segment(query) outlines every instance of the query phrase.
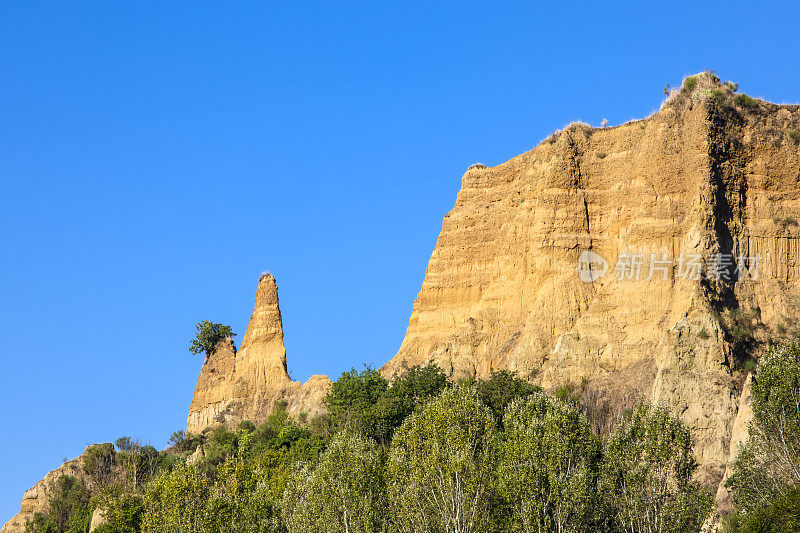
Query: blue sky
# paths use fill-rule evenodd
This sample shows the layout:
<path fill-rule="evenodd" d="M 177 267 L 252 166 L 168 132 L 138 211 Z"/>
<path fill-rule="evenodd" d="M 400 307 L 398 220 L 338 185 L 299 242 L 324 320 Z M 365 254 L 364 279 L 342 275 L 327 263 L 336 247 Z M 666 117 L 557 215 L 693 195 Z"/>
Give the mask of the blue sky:
<path fill-rule="evenodd" d="M 611 3 L 383 3 L 153 2 L 40 2 L 5 2 L 0 5 L 0 229 L 0 319 L 6 331 L 1 345 L 0 402 L 5 412 L 0 448 L 0 523 L 18 511 L 22 493 L 65 458 L 78 456 L 87 444 L 132 435 L 162 448 L 171 432 L 183 427 L 202 358 L 186 351 L 196 321 L 206 319 L 229 324 L 243 335 L 261 271 L 271 271 L 278 279 L 290 370 L 296 380 L 324 372 L 334 377 L 349 367 L 386 362 L 399 346 L 444 214 L 452 207 L 464 170 L 475 161 L 494 166 L 533 147 L 553 130 L 578 119 L 598 126 L 604 117 L 613 125 L 648 115 L 660 106 L 663 86 L 708 67 L 749 94 L 784 103 L 800 100 L 800 44 L 796 29 L 800 8 L 796 2 L 780 4 L 671 2 L 634 6 Z"/>

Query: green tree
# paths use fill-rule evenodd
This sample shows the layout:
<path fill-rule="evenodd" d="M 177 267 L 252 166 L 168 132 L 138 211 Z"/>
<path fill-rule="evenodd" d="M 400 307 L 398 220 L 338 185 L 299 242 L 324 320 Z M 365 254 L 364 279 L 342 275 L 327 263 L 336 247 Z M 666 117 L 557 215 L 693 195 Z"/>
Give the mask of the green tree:
<path fill-rule="evenodd" d="M 795 487 L 768 501 L 764 501 L 753 507 L 746 513 L 737 513 L 729 516 L 722 528 L 723 533 L 794 533 L 800 531 L 800 488 Z"/>
<path fill-rule="evenodd" d="M 101 510 L 106 523 L 96 529 L 95 533 L 138 533 L 141 529 L 141 524 L 144 513 L 144 500 L 141 495 L 128 493 L 115 488 L 107 491 L 100 496 L 98 506 Z"/>
<path fill-rule="evenodd" d="M 387 470 L 388 491 L 394 516 L 393 528 L 402 531 L 444 531 L 459 533 L 485 530 L 489 520 L 488 504 L 494 470 L 497 464 L 498 438 L 496 424 L 492 413 L 480 400 L 474 388 L 456 387 L 444 391 L 441 396 L 410 416 L 396 432 L 391 446 Z"/>
<path fill-rule="evenodd" d="M 608 509 L 612 511 L 614 520 L 620 530 L 632 532 L 652 532 L 697 531 L 709 513 L 714 499 L 691 480 L 697 464 L 693 456 L 690 432 L 681 421 L 671 415 L 666 409 L 640 404 L 610 435 L 605 445 L 601 485 Z"/>
<path fill-rule="evenodd" d="M 446 376 L 436 363 L 412 368 L 404 375 L 392 381 L 389 387 L 385 392 L 375 403 L 372 409 L 374 431 L 372 436 L 381 444 L 388 447 L 394 432 L 410 414 L 430 400 L 438 396 L 449 384 Z"/>
<path fill-rule="evenodd" d="M 196 335 L 190 344 L 189 351 L 194 354 L 205 352 L 207 356 L 213 352 L 218 342 L 228 337 L 232 337 L 236 336 L 231 327 L 208 321 L 201 321 L 196 326 Z"/>
<path fill-rule="evenodd" d="M 85 453 L 83 461 L 83 469 L 97 486 L 103 487 L 111 483 L 115 476 L 115 458 L 116 454 L 114 447 L 111 443 L 106 443 L 102 444 L 96 444 L 88 447 Z"/>
<path fill-rule="evenodd" d="M 449 384 L 447 377 L 440 367 L 434 363 L 411 368 L 406 374 L 392 381 L 387 396 L 399 399 L 403 401 L 406 416 L 429 400 L 438 396 Z"/>
<path fill-rule="evenodd" d="M 503 370 L 493 372 L 487 380 L 477 380 L 476 387 L 478 395 L 482 402 L 490 408 L 498 424 L 502 423 L 506 407 L 517 398 L 524 398 L 541 389 L 518 377 L 514 371 Z"/>
<path fill-rule="evenodd" d="M 115 442 L 118 449 L 116 456 L 116 460 L 123 466 L 126 476 L 125 478 L 134 492 L 140 485 L 153 477 L 157 470 L 160 456 L 157 450 L 151 445 L 144 445 L 137 440 L 129 437 L 120 437 Z"/>
<path fill-rule="evenodd" d="M 389 383 L 376 369 L 366 368 L 360 372 L 353 370 L 343 373 L 333 385 L 325 400 L 328 411 L 327 419 L 330 427 L 334 432 L 345 430 L 370 438 L 387 447 L 395 430 L 409 414 L 431 398 L 437 396 L 448 384 L 446 376 L 436 364 L 413 367 L 403 376 Z"/>
<path fill-rule="evenodd" d="M 238 435 L 238 448 L 236 454 L 228 458 L 224 464 L 217 470 L 217 480 L 212 490 L 208 506 L 209 527 L 211 531 L 222 533 L 269 533 L 283 531 L 279 506 L 274 497 L 267 482 L 268 474 L 259 469 L 252 456 L 252 434 L 245 430 L 239 430 Z"/>
<path fill-rule="evenodd" d="M 230 430 L 224 425 L 219 425 L 210 434 L 204 446 L 205 456 L 208 462 L 215 466 L 223 463 L 229 457 L 235 453 L 238 445 L 238 436 L 236 432 Z"/>
<path fill-rule="evenodd" d="M 574 402 L 564 402 L 537 391 L 526 398 L 518 398 L 509 405 L 504 418 L 504 431 L 505 437 L 498 475 L 501 493 L 511 506 L 511 515 L 506 527 L 510 530 L 525 532 L 551 532 L 586 531 L 591 529 L 595 463 L 598 455 L 598 445 L 591 433 L 588 421 Z"/>
<path fill-rule="evenodd" d="M 752 386 L 753 419 L 749 427 L 749 438 L 738 454 L 734 466 L 734 471 L 729 481 L 737 508 L 746 513 L 757 508 L 764 508 L 764 504 L 777 498 L 788 490 L 800 486 L 800 345 L 793 344 L 774 348 L 759 365 Z"/>
<path fill-rule="evenodd" d="M 208 514 L 207 509 L 207 502 L 211 493 L 208 480 L 201 475 L 196 466 L 190 464 L 180 463 L 170 473 L 157 478 L 150 483 L 145 494 L 145 513 L 142 523 L 142 531 L 146 533 L 159 533 L 165 531 L 177 533 L 195 533 L 207 531 Z"/>
<path fill-rule="evenodd" d="M 284 514 L 289 531 L 293 533 L 312 533 L 320 531 L 343 531 L 353 533 L 370 533 L 381 530 L 386 511 L 386 498 L 379 452 L 374 443 L 362 437 L 343 433 L 335 436 L 316 467 L 307 466 L 297 471 L 284 496 Z"/>
<path fill-rule="evenodd" d="M 330 391 L 324 400 L 332 426 L 335 431 L 348 430 L 366 437 L 379 438 L 384 435 L 388 426 L 384 420 L 392 416 L 391 412 L 386 413 L 386 404 L 378 402 L 386 393 L 389 387 L 389 383 L 376 369 L 366 368 L 361 373 L 354 369 L 343 373 L 332 385 Z"/>
<path fill-rule="evenodd" d="M 185 452 L 190 451 L 194 451 L 201 442 L 200 436 L 191 433 L 187 434 L 182 430 L 178 430 L 172 434 L 168 442 L 171 447 L 175 447 L 179 451 Z"/>

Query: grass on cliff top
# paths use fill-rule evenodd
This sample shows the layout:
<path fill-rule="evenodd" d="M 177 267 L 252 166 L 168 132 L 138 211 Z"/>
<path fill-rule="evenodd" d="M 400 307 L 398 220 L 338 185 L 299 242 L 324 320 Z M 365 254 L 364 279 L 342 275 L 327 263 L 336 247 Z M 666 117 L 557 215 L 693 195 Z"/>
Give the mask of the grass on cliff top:
<path fill-rule="evenodd" d="M 669 106 L 678 109 L 691 108 L 694 104 L 702 102 L 709 102 L 721 109 L 756 112 L 760 109 L 760 101 L 744 93 L 737 94 L 738 84 L 731 81 L 722 82 L 712 71 L 707 71 L 686 77 L 683 81 L 679 90 L 665 88 L 665 93 L 669 95 L 662 105 L 662 109 Z"/>

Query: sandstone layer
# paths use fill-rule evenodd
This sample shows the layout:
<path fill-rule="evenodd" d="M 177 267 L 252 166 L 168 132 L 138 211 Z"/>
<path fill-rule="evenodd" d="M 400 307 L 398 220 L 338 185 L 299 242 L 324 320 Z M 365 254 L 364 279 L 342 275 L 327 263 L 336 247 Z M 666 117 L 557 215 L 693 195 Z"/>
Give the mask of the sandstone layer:
<path fill-rule="evenodd" d="M 198 433 L 221 424 L 234 424 L 242 420 L 249 420 L 255 423 L 263 422 L 280 399 L 286 401 L 288 411 L 293 414 L 304 412 L 311 416 L 318 414 L 323 408 L 322 400 L 331 384 L 327 376 L 313 376 L 305 383 L 293 381 L 288 375 L 282 323 L 276 282 L 272 275 L 266 273 L 260 279 L 257 290 L 254 311 L 238 351 L 230 338 L 219 343 L 212 353 L 208 354 L 200 374 L 190 407 L 187 425 L 187 432 Z"/>
<path fill-rule="evenodd" d="M 483 378 L 495 370 L 512 369 L 548 388 L 568 383 L 598 388 L 615 401 L 642 397 L 670 406 L 693 430 L 702 481 L 711 486 L 721 480 L 732 451 L 731 442 L 747 360 L 769 344 L 792 334 L 800 308 L 798 225 L 800 218 L 800 106 L 776 105 L 735 95 L 713 76 L 704 74 L 672 96 L 653 117 L 602 130 L 575 123 L 530 151 L 494 168 L 475 165 L 466 171 L 454 207 L 445 217 L 398 354 L 381 369 L 389 377 L 416 365 L 434 361 L 454 377 L 476 375 Z M 603 258 L 609 270 L 602 276 L 603 262 L 594 260 L 583 282 L 578 260 L 589 252 Z M 686 275 L 692 264 L 701 266 L 702 276 Z M 730 258 L 744 262 L 738 273 Z M 758 276 L 746 275 L 757 266 Z"/>

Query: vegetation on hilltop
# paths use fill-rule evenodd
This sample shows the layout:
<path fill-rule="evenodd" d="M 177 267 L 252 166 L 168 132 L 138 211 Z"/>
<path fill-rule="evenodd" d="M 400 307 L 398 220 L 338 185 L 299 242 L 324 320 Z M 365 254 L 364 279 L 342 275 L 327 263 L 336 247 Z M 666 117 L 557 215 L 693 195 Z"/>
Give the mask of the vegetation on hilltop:
<path fill-rule="evenodd" d="M 205 353 L 207 355 L 213 352 L 218 342 L 222 341 L 226 338 L 236 336 L 236 335 L 229 326 L 204 320 L 200 322 L 196 325 L 196 334 L 189 347 L 189 351 L 193 354 Z"/>

